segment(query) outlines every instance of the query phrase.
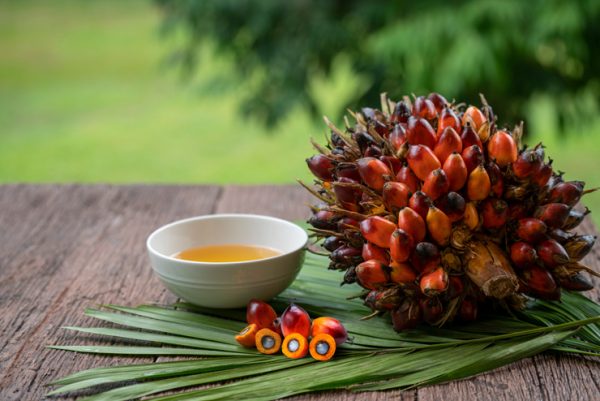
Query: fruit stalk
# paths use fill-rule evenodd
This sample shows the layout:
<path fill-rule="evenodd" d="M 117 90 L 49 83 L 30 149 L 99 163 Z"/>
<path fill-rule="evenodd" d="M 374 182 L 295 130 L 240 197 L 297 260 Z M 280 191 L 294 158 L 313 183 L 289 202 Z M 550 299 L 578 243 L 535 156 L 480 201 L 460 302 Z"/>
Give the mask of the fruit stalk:
<path fill-rule="evenodd" d="M 504 251 L 493 242 L 485 240 L 474 240 L 467 245 L 466 251 L 464 257 L 466 268 L 466 272 L 471 281 L 479 287 L 486 296 L 501 299 L 513 294 L 517 291 L 518 285 L 518 280 Z"/>

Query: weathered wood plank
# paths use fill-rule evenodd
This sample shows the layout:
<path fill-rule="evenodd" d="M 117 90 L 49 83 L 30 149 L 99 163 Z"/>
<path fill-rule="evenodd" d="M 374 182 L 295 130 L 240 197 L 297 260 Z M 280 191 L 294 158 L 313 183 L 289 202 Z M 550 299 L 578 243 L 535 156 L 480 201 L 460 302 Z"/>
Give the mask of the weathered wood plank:
<path fill-rule="evenodd" d="M 179 218 L 214 212 L 237 212 L 266 214 L 293 220 L 307 218 L 311 196 L 299 186 L 252 186 L 202 187 L 156 186 L 0 185 L 0 330 L 0 400 L 35 400 L 43 398 L 45 383 L 73 371 L 96 366 L 122 363 L 125 359 L 78 355 L 44 349 L 44 345 L 52 343 L 83 343 L 85 337 L 58 328 L 63 325 L 98 325 L 81 314 L 83 308 L 105 302 L 136 305 L 145 302 L 170 302 L 174 299 L 151 274 L 144 247 L 144 239 L 156 227 Z M 407 400 L 460 400 L 467 399 L 500 400 L 556 400 L 563 399 L 596 400 L 600 392 L 598 360 L 543 354 L 474 378 L 405 392 L 365 393 L 334 392 L 297 396 L 293 400 L 366 400 L 388 398 Z M 585 262 L 600 272 L 600 251 L 597 247 Z M 582 226 L 582 231 L 597 232 L 587 220 Z M 587 296 L 600 300 L 596 290 Z"/>
<path fill-rule="evenodd" d="M 47 390 L 43 384 L 71 372 L 96 366 L 122 363 L 124 359 L 79 355 L 44 349 L 47 344 L 84 342 L 80 336 L 59 328 L 64 325 L 98 325 L 82 315 L 83 308 L 104 303 L 138 304 L 145 302 L 172 302 L 175 298 L 165 290 L 151 272 L 145 250 L 145 238 L 156 227 L 176 219 L 212 212 L 220 191 L 219 187 L 141 186 L 0 186 L 0 221 L 3 227 L 15 227 L 0 233 L 0 264 L 2 270 L 0 308 L 2 339 L 9 339 L 2 345 L 0 379 L 0 400 L 39 400 Z"/>
<path fill-rule="evenodd" d="M 271 185 L 266 185 L 262 186 L 225 186 L 216 208 L 216 213 L 247 213 L 264 214 L 290 220 L 297 220 L 306 219 L 309 215 L 309 208 L 306 206 L 315 199 L 304 189 L 298 185 L 281 185 L 277 186 Z"/>
<path fill-rule="evenodd" d="M 586 400 L 600 400 L 600 363 L 598 359 L 585 358 L 563 355 L 551 355 L 546 354 L 533 357 L 539 376 L 540 387 L 545 399 Z M 600 250 L 597 245 L 582 262 L 600 274 Z M 598 231 L 588 216 L 577 230 L 581 233 L 599 235 Z M 600 278 L 592 277 L 596 288 L 584 294 L 590 298 L 599 301 L 600 297 Z"/>

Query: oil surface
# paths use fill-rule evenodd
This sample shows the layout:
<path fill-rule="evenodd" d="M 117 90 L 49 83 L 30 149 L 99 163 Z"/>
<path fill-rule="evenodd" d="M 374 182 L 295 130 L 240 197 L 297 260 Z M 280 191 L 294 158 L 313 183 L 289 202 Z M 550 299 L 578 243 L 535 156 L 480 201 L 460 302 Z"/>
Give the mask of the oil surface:
<path fill-rule="evenodd" d="M 279 255 L 282 253 L 271 248 L 250 245 L 230 244 L 214 245 L 195 247 L 184 250 L 174 255 L 175 258 L 186 260 L 202 262 L 237 262 L 263 259 Z"/>

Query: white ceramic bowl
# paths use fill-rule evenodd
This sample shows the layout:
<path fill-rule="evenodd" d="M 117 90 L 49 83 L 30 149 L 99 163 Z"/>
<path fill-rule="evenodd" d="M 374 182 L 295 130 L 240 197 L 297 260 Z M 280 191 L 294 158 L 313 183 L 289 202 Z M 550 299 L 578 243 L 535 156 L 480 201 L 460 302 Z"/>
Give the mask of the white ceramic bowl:
<path fill-rule="evenodd" d="M 201 306 L 215 308 L 227 308 L 244 307 L 251 298 L 267 300 L 280 293 L 292 283 L 302 266 L 308 239 L 306 232 L 300 227 L 287 221 L 267 216 L 244 214 L 217 214 L 195 217 L 177 221 L 159 228 L 149 236 L 146 243 L 152 267 L 154 271 L 167 288 L 180 297 L 190 302 Z M 219 245 L 236 244 L 268 247 L 280 251 L 281 255 L 258 260 L 239 262 L 226 262 L 218 263 L 189 261 L 178 259 L 172 256 L 183 250 L 196 246 Z"/>

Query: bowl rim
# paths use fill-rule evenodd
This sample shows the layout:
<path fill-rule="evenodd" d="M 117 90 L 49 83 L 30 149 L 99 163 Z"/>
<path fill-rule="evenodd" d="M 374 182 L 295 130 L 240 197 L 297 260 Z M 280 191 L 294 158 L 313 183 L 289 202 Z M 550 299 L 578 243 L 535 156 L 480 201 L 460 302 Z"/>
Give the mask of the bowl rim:
<path fill-rule="evenodd" d="M 217 214 L 211 214 L 195 216 L 177 220 L 159 227 L 152 232 L 146 239 L 146 247 L 149 252 L 157 257 L 192 267 L 212 267 L 216 266 L 223 267 L 233 267 L 241 265 L 250 265 L 282 258 L 307 248 L 308 242 L 308 234 L 303 228 L 296 224 L 287 220 L 271 216 L 266 215 L 243 213 L 219 213 Z M 220 218 L 251 218 L 263 220 L 268 220 L 287 225 L 302 233 L 303 240 L 301 245 L 293 248 L 293 250 L 270 257 L 246 261 L 230 262 L 205 262 L 186 260 L 163 254 L 152 247 L 151 242 L 157 235 L 175 226 L 196 221 L 218 219 Z"/>

